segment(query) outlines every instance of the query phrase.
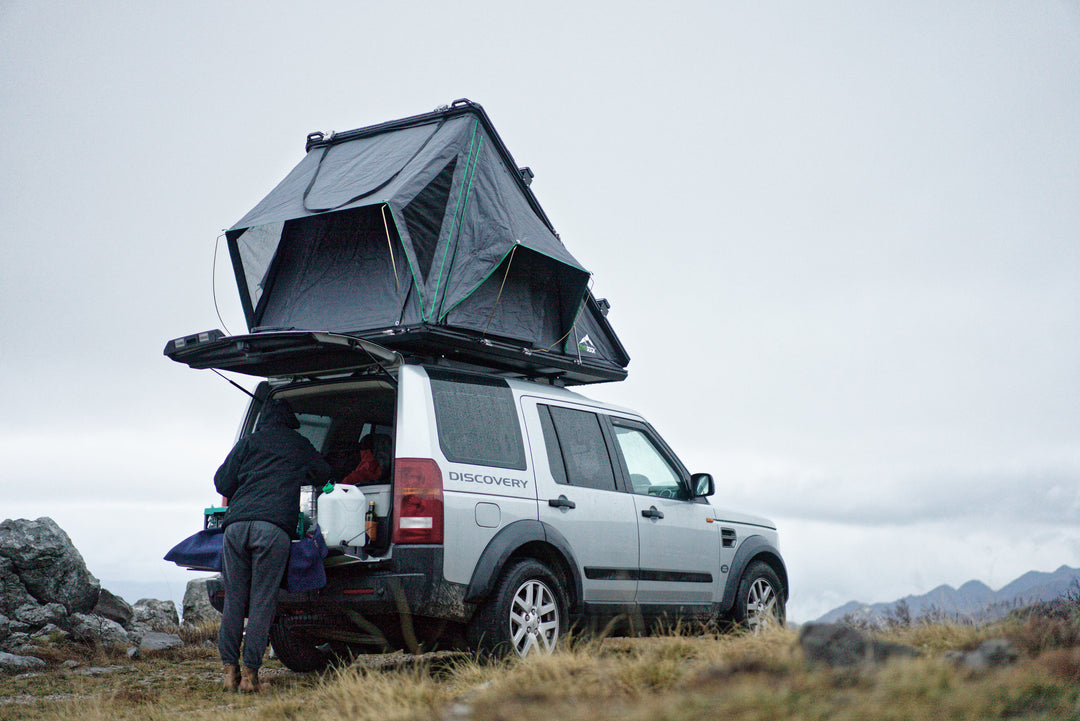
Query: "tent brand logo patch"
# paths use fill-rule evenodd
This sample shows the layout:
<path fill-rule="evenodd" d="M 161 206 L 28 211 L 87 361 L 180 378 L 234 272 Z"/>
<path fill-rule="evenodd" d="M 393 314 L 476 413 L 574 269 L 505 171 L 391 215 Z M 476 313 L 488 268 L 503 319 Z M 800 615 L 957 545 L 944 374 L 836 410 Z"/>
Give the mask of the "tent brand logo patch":
<path fill-rule="evenodd" d="M 596 348 L 595 346 L 587 334 L 579 340 L 578 347 L 579 351 L 583 351 L 592 354 L 596 354 Z"/>

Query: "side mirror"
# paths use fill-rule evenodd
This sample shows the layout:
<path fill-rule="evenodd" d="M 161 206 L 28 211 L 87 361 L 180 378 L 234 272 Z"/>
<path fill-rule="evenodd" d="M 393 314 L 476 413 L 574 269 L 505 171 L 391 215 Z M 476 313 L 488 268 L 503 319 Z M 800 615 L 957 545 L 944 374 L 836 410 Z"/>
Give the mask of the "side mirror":
<path fill-rule="evenodd" d="M 691 476 L 691 486 L 694 497 L 706 497 L 715 494 L 715 484 L 712 476 L 708 473 L 696 473 Z"/>

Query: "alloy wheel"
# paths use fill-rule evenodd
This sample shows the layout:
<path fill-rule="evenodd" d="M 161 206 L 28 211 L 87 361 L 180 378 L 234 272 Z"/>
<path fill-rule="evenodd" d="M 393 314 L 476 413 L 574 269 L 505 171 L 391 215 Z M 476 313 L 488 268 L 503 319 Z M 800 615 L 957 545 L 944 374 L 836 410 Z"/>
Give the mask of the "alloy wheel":
<path fill-rule="evenodd" d="M 779 623 L 778 607 L 777 603 L 778 599 L 775 590 L 766 578 L 758 578 L 751 584 L 747 598 L 747 612 L 746 616 L 747 624 L 752 632 L 756 634 Z"/>
<path fill-rule="evenodd" d="M 558 605 L 554 595 L 547 585 L 537 579 L 530 579 L 520 586 L 514 596 L 511 604 L 509 618 L 511 640 L 516 654 L 523 657 L 534 651 L 549 653 L 553 650 L 558 640 L 560 623 Z"/>

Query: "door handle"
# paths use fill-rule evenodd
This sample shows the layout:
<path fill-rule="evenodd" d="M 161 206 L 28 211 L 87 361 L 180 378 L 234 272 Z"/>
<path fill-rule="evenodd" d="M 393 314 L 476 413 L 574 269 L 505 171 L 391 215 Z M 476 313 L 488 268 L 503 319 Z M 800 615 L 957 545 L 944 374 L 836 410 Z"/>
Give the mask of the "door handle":
<path fill-rule="evenodd" d="M 549 499 L 547 504 L 551 507 L 572 509 L 576 508 L 576 504 L 564 495 L 560 495 L 557 499 Z"/>
<path fill-rule="evenodd" d="M 654 506 L 651 506 L 649 509 L 641 511 L 641 515 L 647 518 L 660 519 L 664 518 L 664 514 L 660 511 Z"/>

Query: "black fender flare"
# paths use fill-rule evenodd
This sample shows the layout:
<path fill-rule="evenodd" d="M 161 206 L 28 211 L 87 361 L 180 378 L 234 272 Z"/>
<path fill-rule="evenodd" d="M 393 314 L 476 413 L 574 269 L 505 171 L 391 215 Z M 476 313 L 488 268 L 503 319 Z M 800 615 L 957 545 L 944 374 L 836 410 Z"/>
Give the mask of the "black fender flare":
<path fill-rule="evenodd" d="M 569 543 L 562 534 L 549 525 L 537 520 L 525 519 L 511 523 L 499 531 L 488 543 L 477 562 L 463 600 L 473 603 L 482 601 L 489 596 L 509 559 L 521 548 L 530 543 L 539 542 L 551 547 L 553 553 L 560 555 L 569 570 L 570 580 L 573 585 L 573 598 L 569 600 L 571 607 L 580 604 L 582 597 L 582 583 L 577 564 Z"/>
<path fill-rule="evenodd" d="M 781 581 L 783 601 L 785 605 L 789 594 L 787 570 L 779 551 L 768 539 L 760 535 L 753 535 L 744 539 L 737 549 L 726 580 L 723 597 L 720 606 L 720 613 L 726 613 L 733 607 L 738 588 L 745 570 L 751 561 L 759 559 L 765 562 L 775 570 Z"/>

